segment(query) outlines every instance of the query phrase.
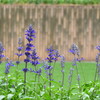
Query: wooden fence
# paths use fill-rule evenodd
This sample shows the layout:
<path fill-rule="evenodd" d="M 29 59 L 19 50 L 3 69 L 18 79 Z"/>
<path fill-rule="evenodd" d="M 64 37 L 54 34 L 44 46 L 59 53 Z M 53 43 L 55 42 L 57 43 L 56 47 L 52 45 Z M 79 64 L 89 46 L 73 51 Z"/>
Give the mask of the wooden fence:
<path fill-rule="evenodd" d="M 100 5 L 90 5 L 86 6 L 80 5 L 0 5 L 0 41 L 2 41 L 5 49 L 6 49 L 5 54 L 8 57 L 14 60 L 16 59 L 16 55 L 14 54 L 18 51 L 16 49 L 18 45 L 17 43 L 18 41 L 18 37 L 22 37 L 23 41 L 23 45 L 25 48 L 25 43 L 27 42 L 25 39 L 25 31 L 31 23 L 32 25 L 33 23 L 33 27 L 36 31 L 36 38 L 34 41 L 34 45 L 36 46 L 38 55 L 44 60 L 47 55 L 46 48 L 47 48 L 51 45 L 52 45 L 57 49 L 58 49 L 60 53 L 66 57 L 66 60 L 71 60 L 73 56 L 73 55 L 68 52 L 69 49 L 72 44 L 75 43 L 79 46 L 81 52 L 81 56 L 85 58 L 87 61 L 91 61 L 95 60 L 95 58 L 97 51 L 95 48 L 96 45 L 100 45 Z M 23 56 L 22 59 L 24 58 Z"/>

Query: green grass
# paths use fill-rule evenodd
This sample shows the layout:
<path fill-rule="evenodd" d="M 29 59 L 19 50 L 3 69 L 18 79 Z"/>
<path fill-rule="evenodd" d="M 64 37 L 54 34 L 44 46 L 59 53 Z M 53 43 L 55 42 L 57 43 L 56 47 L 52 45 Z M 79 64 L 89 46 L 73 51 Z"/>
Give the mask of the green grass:
<path fill-rule="evenodd" d="M 82 62 L 84 63 L 78 63 L 78 69 L 80 76 L 81 80 L 80 81 L 81 85 L 86 82 L 93 81 L 94 79 L 95 71 L 96 67 L 96 63 Z M 60 64 L 58 61 L 55 66 L 55 68 L 53 76 L 54 80 L 58 82 L 61 81 L 62 77 L 61 69 Z M 66 62 L 65 65 L 65 73 L 64 86 L 67 87 L 68 87 L 68 77 L 71 66 L 72 68 L 71 62 Z M 35 79 L 34 78 L 35 73 L 31 72 L 27 72 L 27 81 L 31 81 Z M 76 68 L 74 68 L 73 75 L 72 85 L 78 84 L 77 83 L 77 79 Z M 10 73 L 8 73 L 12 75 L 12 77 L 16 77 L 16 72 L 15 74 L 16 67 L 15 65 L 15 67 L 11 67 L 10 69 Z M 19 69 L 21 77 L 23 78 L 24 74 L 23 75 L 22 67 L 23 69 L 25 65 L 26 64 L 22 63 L 19 65 Z M 1 68 L 0 75 L 1 76 L 5 75 L 4 74 L 5 67 L 5 63 L 2 63 L 0 66 L 1 67 L 0 70 Z M 42 75 L 44 77 L 46 77 L 47 76 L 45 72 L 44 74 L 44 70 L 43 68 Z M 33 68 L 34 70 L 34 65 L 33 67 L 30 63 L 28 67 L 29 68 Z M 43 65 L 41 64 L 37 67 L 41 67 Z M 41 80 L 42 82 L 42 79 Z"/>
<path fill-rule="evenodd" d="M 15 4 L 19 3 L 24 4 L 28 3 L 28 4 L 32 3 L 37 4 L 42 4 L 40 3 L 45 4 L 100 4 L 100 0 L 0 0 L 0 3 L 5 4 Z"/>

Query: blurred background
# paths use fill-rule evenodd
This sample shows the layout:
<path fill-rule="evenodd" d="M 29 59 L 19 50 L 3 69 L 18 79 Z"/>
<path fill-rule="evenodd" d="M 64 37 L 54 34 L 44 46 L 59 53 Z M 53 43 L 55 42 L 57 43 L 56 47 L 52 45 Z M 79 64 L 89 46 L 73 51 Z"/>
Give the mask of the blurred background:
<path fill-rule="evenodd" d="M 97 50 L 94 48 L 98 45 L 100 45 L 100 4 L 99 6 L 100 0 L 0 0 L 0 41 L 3 43 L 5 50 L 6 48 L 5 55 L 14 60 L 17 58 L 15 54 L 17 52 L 18 42 L 18 38 L 22 36 L 23 44 L 23 48 L 27 42 L 25 38 L 25 30 L 29 28 L 27 27 L 31 24 L 32 24 L 34 29 L 36 32 L 36 37 L 33 44 L 34 44 L 38 54 L 41 58 L 41 59 L 45 59 L 47 55 L 46 48 L 50 47 L 52 45 L 54 48 L 59 50 L 60 54 L 65 56 L 67 61 L 73 60 L 72 59 L 73 55 L 68 52 L 72 44 L 74 43 L 79 46 L 81 54 L 81 56 L 85 58 L 86 61 L 94 61 L 97 53 Z M 23 60 L 23 56 L 22 59 L 20 60 Z M 80 4 L 82 5 L 77 5 Z"/>

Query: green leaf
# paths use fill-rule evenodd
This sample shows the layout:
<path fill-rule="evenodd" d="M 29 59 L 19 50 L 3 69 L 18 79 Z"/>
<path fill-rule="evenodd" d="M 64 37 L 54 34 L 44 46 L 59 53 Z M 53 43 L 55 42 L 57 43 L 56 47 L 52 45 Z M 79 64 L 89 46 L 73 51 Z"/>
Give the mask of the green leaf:
<path fill-rule="evenodd" d="M 94 88 L 92 88 L 94 87 L 90 88 L 89 92 L 93 92 Z"/>
<path fill-rule="evenodd" d="M 11 100 L 14 95 L 15 94 L 8 94 L 7 99 L 7 100 Z"/>
<path fill-rule="evenodd" d="M 83 92 L 82 93 L 83 97 L 82 95 L 83 98 L 81 99 L 85 100 L 90 98 L 89 95 Z"/>
<path fill-rule="evenodd" d="M 35 98 L 32 97 L 26 96 L 22 99 L 20 100 L 31 100 Z"/>
<path fill-rule="evenodd" d="M 6 97 L 4 95 L 0 95 L 0 100 L 2 100 Z"/>
<path fill-rule="evenodd" d="M 24 85 L 23 84 L 23 83 L 19 83 L 18 86 Z"/>
<path fill-rule="evenodd" d="M 15 89 L 13 88 L 8 89 L 13 93 L 15 92 Z"/>
<path fill-rule="evenodd" d="M 43 91 L 41 91 L 40 94 L 42 96 L 46 93 Z"/>

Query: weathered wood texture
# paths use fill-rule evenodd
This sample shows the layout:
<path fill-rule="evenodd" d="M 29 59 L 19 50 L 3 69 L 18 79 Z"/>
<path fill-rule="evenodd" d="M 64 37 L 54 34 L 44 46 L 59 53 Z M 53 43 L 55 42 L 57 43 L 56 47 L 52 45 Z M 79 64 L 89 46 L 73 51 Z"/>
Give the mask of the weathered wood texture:
<path fill-rule="evenodd" d="M 17 52 L 16 47 L 18 46 L 17 41 L 18 43 L 18 37 L 22 37 L 23 39 L 23 47 L 27 41 L 25 39 L 25 31 L 31 23 L 32 24 L 33 24 L 34 29 L 38 32 L 36 34 L 36 38 L 34 41 L 34 45 L 36 46 L 37 50 L 39 56 L 43 59 L 47 56 L 46 49 L 48 47 L 51 45 L 52 45 L 57 49 L 61 52 L 60 53 L 66 57 L 66 60 L 71 60 L 73 56 L 68 51 L 71 45 L 71 44 L 76 43 L 79 47 L 81 52 L 81 56 L 85 58 L 87 60 L 91 60 L 89 61 L 95 60 L 95 56 L 97 52 L 97 50 L 95 48 L 96 45 L 100 44 L 100 5 L 91 6 L 91 5 L 86 6 L 82 6 L 76 5 L 77 6 L 72 5 L 68 6 L 70 5 L 0 5 L 0 41 L 2 41 L 5 48 L 6 49 L 5 54 L 7 56 L 14 60 L 16 59 L 16 57 L 15 53 Z M 22 60 L 24 58 L 23 56 Z"/>

